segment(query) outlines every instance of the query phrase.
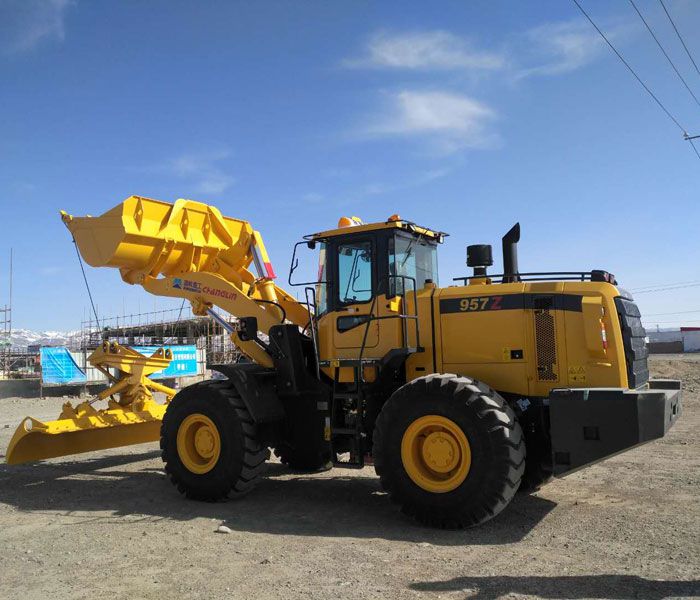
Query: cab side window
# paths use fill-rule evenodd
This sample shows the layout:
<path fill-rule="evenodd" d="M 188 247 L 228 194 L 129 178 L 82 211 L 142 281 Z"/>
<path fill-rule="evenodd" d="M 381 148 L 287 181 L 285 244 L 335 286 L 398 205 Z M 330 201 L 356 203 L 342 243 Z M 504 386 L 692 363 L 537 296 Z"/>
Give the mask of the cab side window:
<path fill-rule="evenodd" d="M 339 301 L 344 304 L 367 302 L 372 299 L 372 245 L 370 241 L 356 241 L 338 245 L 338 289 Z"/>
<path fill-rule="evenodd" d="M 398 235 L 389 239 L 389 272 L 391 276 L 390 281 L 390 289 L 392 294 L 403 295 L 406 291 L 419 290 L 425 286 L 426 281 L 432 281 L 437 284 L 437 249 L 436 244 L 414 237 L 407 237 Z"/>

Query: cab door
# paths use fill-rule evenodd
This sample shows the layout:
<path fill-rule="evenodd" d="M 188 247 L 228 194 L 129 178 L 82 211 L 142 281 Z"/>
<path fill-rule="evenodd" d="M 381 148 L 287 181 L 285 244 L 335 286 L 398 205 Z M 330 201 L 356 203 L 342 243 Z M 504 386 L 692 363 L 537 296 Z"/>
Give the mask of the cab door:
<path fill-rule="evenodd" d="M 330 311 L 320 317 L 318 325 L 321 361 L 339 358 L 357 358 L 364 339 L 365 357 L 373 356 L 371 350 L 379 344 L 379 322 L 375 320 L 367 324 L 376 287 L 376 253 L 375 240 L 370 237 L 354 237 L 335 241 L 329 258 L 334 264 L 328 265 L 332 283 L 328 288 L 328 302 Z"/>

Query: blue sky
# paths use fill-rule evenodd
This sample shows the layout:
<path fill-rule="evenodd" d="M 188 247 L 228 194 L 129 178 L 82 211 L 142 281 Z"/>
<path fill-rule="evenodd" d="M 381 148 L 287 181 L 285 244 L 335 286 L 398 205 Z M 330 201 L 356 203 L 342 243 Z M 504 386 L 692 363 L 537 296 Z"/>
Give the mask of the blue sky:
<path fill-rule="evenodd" d="M 680 133 L 616 59 L 572 3 L 564 1 L 382 2 L 240 2 L 0 0 L 0 304 L 7 296 L 7 257 L 11 246 L 15 252 L 14 326 L 38 329 L 78 329 L 88 303 L 70 237 L 57 216 L 60 208 L 77 215 L 102 213 L 132 193 L 171 201 L 183 197 L 214 203 L 227 215 L 250 220 L 263 234 L 277 272 L 285 282 L 292 245 L 303 234 L 333 227 L 341 214 L 358 215 L 366 221 L 383 220 L 393 213 L 451 233 L 440 255 L 441 284 L 465 272 L 465 245 L 491 242 L 500 264 L 500 236 L 516 221 L 522 222 L 521 270 L 610 269 L 628 289 L 700 280 L 700 162 Z M 584 6 L 690 134 L 700 134 L 700 109 L 678 80 L 627 2 L 582 1 Z M 101 315 L 180 306 L 122 283 L 116 270 L 89 269 L 88 275 Z M 700 286 L 636 296 L 649 323 L 700 325 Z M 699 97 L 700 81 L 657 2 L 638 0 L 640 8 Z M 694 56 L 700 59 L 700 3 L 683 0 L 665 1 Z"/>

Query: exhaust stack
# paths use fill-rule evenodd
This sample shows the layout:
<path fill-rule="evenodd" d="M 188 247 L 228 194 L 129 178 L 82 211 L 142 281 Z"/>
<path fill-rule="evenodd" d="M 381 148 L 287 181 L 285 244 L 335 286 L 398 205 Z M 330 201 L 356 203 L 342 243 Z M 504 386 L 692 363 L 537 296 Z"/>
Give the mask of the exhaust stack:
<path fill-rule="evenodd" d="M 516 223 L 502 238 L 503 266 L 503 283 L 517 282 L 520 281 L 518 270 L 517 243 L 520 241 L 520 224 Z"/>

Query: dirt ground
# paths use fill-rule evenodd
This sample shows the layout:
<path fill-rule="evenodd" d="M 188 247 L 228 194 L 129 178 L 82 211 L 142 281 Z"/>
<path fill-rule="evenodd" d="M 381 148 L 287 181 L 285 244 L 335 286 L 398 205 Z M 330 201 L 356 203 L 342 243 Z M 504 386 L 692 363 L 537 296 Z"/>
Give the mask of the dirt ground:
<path fill-rule="evenodd" d="M 446 532 L 424 528 L 404 518 L 381 490 L 372 468 L 356 471 L 335 470 L 321 475 L 296 475 L 272 462 L 256 491 L 242 500 L 210 504 L 184 500 L 166 480 L 155 443 L 17 467 L 0 466 L 0 599 L 67 598 L 283 598 L 645 598 L 700 597 L 700 355 L 652 357 L 651 366 L 655 376 L 682 378 L 685 385 L 683 415 L 667 437 L 550 484 L 534 495 L 520 494 L 499 517 L 478 529 Z M 26 413 L 39 418 L 56 418 L 62 399 L 0 399 L 0 450 L 4 452 L 16 425 Z M 228 535 L 214 532 L 221 523 L 233 530 Z"/>

